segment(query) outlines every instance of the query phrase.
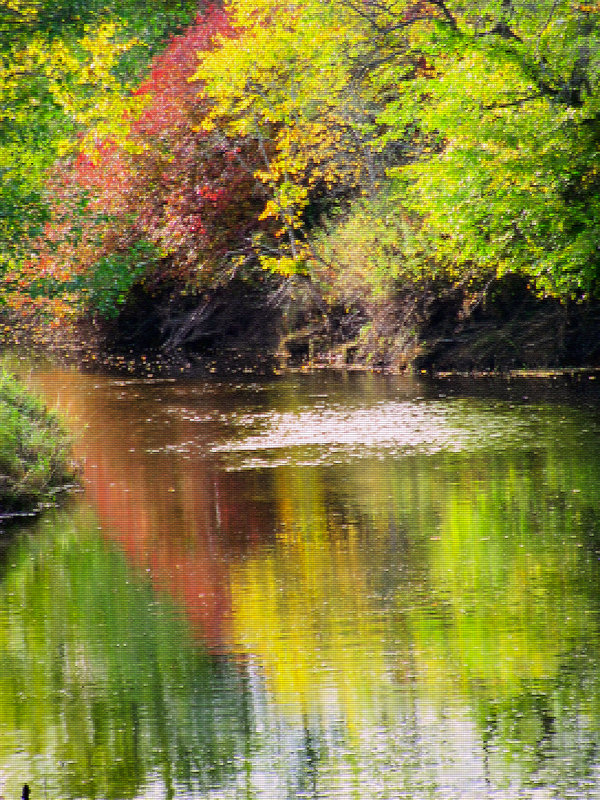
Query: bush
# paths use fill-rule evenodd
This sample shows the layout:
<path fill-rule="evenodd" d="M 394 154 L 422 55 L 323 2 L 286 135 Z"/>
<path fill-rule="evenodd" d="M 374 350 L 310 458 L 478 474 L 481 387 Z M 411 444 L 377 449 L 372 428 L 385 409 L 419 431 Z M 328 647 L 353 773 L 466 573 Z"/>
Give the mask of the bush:
<path fill-rule="evenodd" d="M 324 222 L 321 231 L 314 236 L 312 243 L 314 255 L 312 274 L 314 279 L 322 285 L 325 294 L 336 300 L 351 303 L 356 300 L 378 302 L 394 298 L 403 287 L 420 285 L 433 280 L 451 282 L 457 279 L 449 265 L 438 260 L 421 235 L 418 226 L 407 214 L 396 186 L 390 181 L 375 196 L 355 201 L 346 212 L 340 212 L 338 216 Z"/>
<path fill-rule="evenodd" d="M 76 469 L 70 455 L 70 439 L 56 415 L 46 409 L 38 399 L 31 396 L 17 380 L 4 371 L 0 375 L 0 516 L 35 510 L 46 503 L 53 502 L 58 491 L 63 490 L 76 480 Z"/>

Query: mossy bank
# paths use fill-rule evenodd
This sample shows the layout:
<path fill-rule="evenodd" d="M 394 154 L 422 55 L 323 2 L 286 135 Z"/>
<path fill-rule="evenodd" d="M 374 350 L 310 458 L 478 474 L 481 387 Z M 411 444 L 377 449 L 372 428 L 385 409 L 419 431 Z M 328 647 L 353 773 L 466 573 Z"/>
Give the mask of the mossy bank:
<path fill-rule="evenodd" d="M 56 414 L 46 409 L 41 401 L 34 397 L 11 375 L 3 371 L 0 374 L 0 522 L 17 514 L 37 511 L 45 505 L 54 502 L 58 494 L 76 483 L 77 473 L 75 464 L 71 457 L 70 438 Z"/>

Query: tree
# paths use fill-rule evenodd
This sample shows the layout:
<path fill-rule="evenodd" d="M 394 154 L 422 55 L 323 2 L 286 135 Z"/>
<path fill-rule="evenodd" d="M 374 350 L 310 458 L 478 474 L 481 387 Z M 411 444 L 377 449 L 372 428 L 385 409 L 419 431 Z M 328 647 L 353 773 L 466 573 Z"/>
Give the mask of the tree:
<path fill-rule="evenodd" d="M 526 3 L 519 0 L 470 4 L 455 2 L 382 2 L 362 7 L 350 0 L 346 4 L 369 19 L 381 63 L 369 64 L 373 83 L 381 93 L 396 88 L 378 119 L 386 128 L 382 141 L 397 140 L 413 131 L 415 145 L 410 163 L 396 167 L 390 174 L 402 182 L 405 207 L 422 221 L 417 235 L 432 248 L 438 263 L 452 263 L 462 276 L 520 271 L 532 277 L 541 291 L 562 296 L 585 297 L 598 292 L 599 238 L 600 39 L 600 5 L 565 1 Z"/>
<path fill-rule="evenodd" d="M 340 3 L 306 0 L 284 7 L 274 0 L 235 0 L 226 6 L 236 37 L 221 41 L 218 48 L 202 54 L 195 77 L 202 80 L 213 107 L 203 127 L 253 138 L 263 163 L 256 173 L 268 191 L 268 200 L 262 213 L 263 218 L 272 218 L 278 221 L 280 244 L 276 251 L 262 250 L 262 263 L 285 273 L 301 270 L 309 253 L 305 244 L 306 226 L 311 214 L 311 207 L 320 202 L 326 208 L 336 196 L 373 188 L 376 180 L 375 155 L 373 148 L 374 105 L 360 79 L 353 71 L 353 56 L 363 45 L 365 30 L 355 15 Z"/>
<path fill-rule="evenodd" d="M 226 16 L 217 9 L 210 9 L 181 34 L 171 37 L 164 51 L 153 59 L 147 78 L 138 86 L 119 117 L 122 130 L 111 124 L 114 109 L 108 109 L 99 125 L 92 120 L 79 152 L 69 154 L 56 165 L 48 189 L 54 199 L 43 233 L 31 243 L 36 255 L 5 275 L 5 292 L 14 308 L 28 306 L 37 312 L 43 306 L 57 318 L 90 313 L 105 318 L 115 316 L 136 285 L 149 292 L 170 287 L 191 294 L 225 283 L 253 260 L 252 233 L 269 231 L 269 223 L 258 219 L 265 202 L 254 174 L 259 165 L 254 144 L 241 136 L 227 137 L 216 131 L 205 131 L 201 124 L 208 110 L 198 82 L 190 81 L 196 66 L 197 52 L 211 48 L 217 35 L 227 36 L 230 32 Z"/>
<path fill-rule="evenodd" d="M 0 195 L 0 271 L 11 269 L 29 257 L 28 240 L 40 233 L 50 214 L 45 186 L 47 169 L 68 150 L 83 146 L 89 150 L 95 141 L 124 136 L 132 117 L 139 113 L 142 98 L 132 96 L 130 90 L 159 41 L 178 24 L 189 21 L 194 0 L 184 0 L 169 10 L 163 0 L 155 0 L 149 5 L 138 0 L 111 0 L 107 3 L 83 3 L 79 0 L 5 0 L 0 5 Z"/>

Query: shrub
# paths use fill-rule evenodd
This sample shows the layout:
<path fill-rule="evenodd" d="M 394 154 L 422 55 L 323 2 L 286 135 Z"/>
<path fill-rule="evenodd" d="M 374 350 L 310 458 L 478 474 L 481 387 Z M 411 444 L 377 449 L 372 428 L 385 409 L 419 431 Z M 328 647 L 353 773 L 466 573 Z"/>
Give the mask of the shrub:
<path fill-rule="evenodd" d="M 46 503 L 53 502 L 58 492 L 73 484 L 76 479 L 76 469 L 70 454 L 70 439 L 56 414 L 47 410 L 39 400 L 28 393 L 14 377 L 3 371 L 0 375 L 0 516 L 10 515 L 14 513 L 34 510 Z"/>

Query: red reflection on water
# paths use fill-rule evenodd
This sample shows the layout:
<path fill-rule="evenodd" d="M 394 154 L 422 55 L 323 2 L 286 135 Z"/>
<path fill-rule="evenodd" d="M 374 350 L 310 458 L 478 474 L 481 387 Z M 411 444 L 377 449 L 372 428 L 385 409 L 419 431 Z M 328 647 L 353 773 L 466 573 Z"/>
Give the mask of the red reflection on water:
<path fill-rule="evenodd" d="M 203 638 L 212 650 L 223 650 L 230 641 L 231 598 L 229 572 L 231 563 L 244 557 L 244 552 L 269 538 L 273 527 L 271 504 L 255 499 L 265 488 L 256 485 L 257 475 L 225 472 L 203 456 L 199 425 L 179 415 L 162 416 L 166 404 L 154 387 L 124 385 L 120 395 L 114 381 L 67 372 L 34 375 L 34 381 L 49 399 L 60 398 L 60 405 L 82 431 L 75 448 L 82 461 L 86 495 L 95 505 L 103 535 L 118 543 L 132 565 L 148 574 L 158 592 L 169 594 L 183 610 L 195 635 Z M 174 442 L 196 442 L 194 456 L 171 446 Z"/>

